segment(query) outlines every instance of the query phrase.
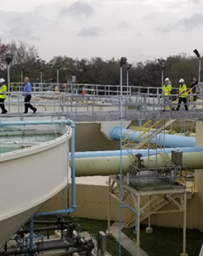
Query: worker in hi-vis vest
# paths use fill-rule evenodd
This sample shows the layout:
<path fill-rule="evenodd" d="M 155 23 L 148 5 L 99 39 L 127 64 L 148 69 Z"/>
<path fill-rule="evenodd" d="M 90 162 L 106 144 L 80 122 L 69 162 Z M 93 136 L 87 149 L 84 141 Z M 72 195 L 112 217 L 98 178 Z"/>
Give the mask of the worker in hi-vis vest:
<path fill-rule="evenodd" d="M 56 96 L 59 92 L 59 89 L 57 84 L 54 89 L 55 91 Z"/>
<path fill-rule="evenodd" d="M 4 102 L 6 98 L 7 86 L 5 84 L 5 80 L 2 78 L 0 78 L 0 107 L 2 111 L 2 114 L 6 114 L 7 112 L 7 110 L 5 108 Z"/>
<path fill-rule="evenodd" d="M 184 84 L 184 80 L 182 77 L 179 81 L 179 97 L 178 106 L 176 110 L 177 111 L 178 111 L 180 107 L 182 102 L 184 103 L 185 109 L 187 111 L 188 111 L 187 102 L 187 87 L 185 83 Z"/>
<path fill-rule="evenodd" d="M 163 88 L 162 87 L 163 91 L 164 105 L 164 111 L 165 109 L 169 104 L 169 108 L 170 106 L 170 97 L 172 89 L 172 86 L 170 81 L 169 78 L 165 78 L 165 82 Z"/>

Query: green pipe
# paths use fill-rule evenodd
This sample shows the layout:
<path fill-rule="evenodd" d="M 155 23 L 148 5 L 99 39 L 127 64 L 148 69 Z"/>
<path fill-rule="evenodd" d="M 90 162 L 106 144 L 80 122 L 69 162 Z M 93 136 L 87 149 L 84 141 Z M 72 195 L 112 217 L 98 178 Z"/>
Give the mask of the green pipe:
<path fill-rule="evenodd" d="M 183 154 L 182 165 L 185 166 L 186 166 L 187 170 L 202 169 L 203 169 L 203 160 L 202 162 L 203 156 L 203 152 L 196 152 L 194 153 L 185 153 Z M 164 167 L 167 165 L 173 165 L 173 163 L 171 161 L 171 154 L 170 154 L 161 153 L 157 154 L 157 159 L 155 155 L 149 157 L 149 167 L 148 164 L 148 157 L 146 157 L 142 158 L 144 163 L 145 168 L 146 167 L 153 168 L 160 167 Z"/>
<path fill-rule="evenodd" d="M 79 158 L 75 159 L 75 172 L 77 177 L 86 176 L 105 176 L 119 174 L 120 166 L 120 156 L 115 156 L 113 157 L 101 157 L 83 158 Z M 168 165 L 174 165 L 171 161 L 171 154 L 160 153 L 149 157 L 142 157 L 143 163 L 145 168 L 159 168 L 164 167 Z M 203 152 L 198 152 L 194 153 L 183 153 L 183 166 L 186 166 L 187 170 L 203 169 Z M 137 157 L 134 154 L 128 155 L 122 157 L 122 165 L 123 175 L 130 171 L 130 166 L 133 165 L 137 168 Z M 71 160 L 69 164 L 71 164 Z"/>
<path fill-rule="evenodd" d="M 76 175 L 77 177 L 84 176 L 97 176 L 95 175 L 103 176 L 107 176 L 112 174 L 118 174 L 120 169 L 120 159 L 119 155 L 114 157 L 103 157 L 83 158 L 79 158 L 75 160 L 75 165 Z M 123 173 L 127 173 L 129 170 L 129 166 L 133 164 L 135 157 L 132 155 L 127 155 L 122 157 L 122 167 Z"/>

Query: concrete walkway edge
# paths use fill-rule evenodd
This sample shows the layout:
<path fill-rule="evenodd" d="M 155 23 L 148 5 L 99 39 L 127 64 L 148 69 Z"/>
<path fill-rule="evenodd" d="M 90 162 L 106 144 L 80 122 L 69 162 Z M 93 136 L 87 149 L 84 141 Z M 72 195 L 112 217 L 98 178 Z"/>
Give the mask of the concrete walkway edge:
<path fill-rule="evenodd" d="M 136 243 L 133 241 L 127 236 L 122 232 L 121 233 L 121 243 L 124 248 L 133 256 L 137 256 L 136 251 Z M 111 227 L 111 229 L 110 229 L 114 238 L 119 242 L 119 222 L 114 222 Z M 150 256 L 140 248 L 140 255 L 138 256 Z M 122 223 L 122 228 L 124 227 L 125 223 Z"/>

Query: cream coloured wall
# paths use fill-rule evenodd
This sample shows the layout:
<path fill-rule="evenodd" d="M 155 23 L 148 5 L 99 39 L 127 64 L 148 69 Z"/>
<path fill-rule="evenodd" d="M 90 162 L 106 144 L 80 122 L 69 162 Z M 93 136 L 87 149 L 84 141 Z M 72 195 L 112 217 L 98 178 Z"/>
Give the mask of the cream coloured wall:
<path fill-rule="evenodd" d="M 76 217 L 95 219 L 103 220 L 107 220 L 107 205 L 108 185 L 90 185 L 78 184 L 76 187 L 76 203 L 77 207 L 72 215 Z M 66 195 L 67 190 L 64 190 L 64 192 L 60 192 L 45 204 L 39 211 L 47 211 L 54 210 L 63 209 L 67 202 L 62 203 L 62 199 L 67 196 Z M 119 221 L 119 205 L 118 201 L 112 198 L 111 201 L 111 205 L 110 209 L 111 213 L 111 220 L 115 221 Z M 125 221 L 125 214 L 128 209 L 122 209 L 122 220 Z M 69 187 L 69 194 L 71 198 L 71 184 Z M 71 199 L 70 201 L 71 206 Z"/>
<path fill-rule="evenodd" d="M 107 219 L 107 206 L 108 186 L 103 182 L 100 184 L 92 185 L 91 182 L 88 184 L 83 184 L 82 182 L 76 185 L 76 198 L 77 206 L 76 210 L 73 215 L 79 217 L 85 218 L 102 219 Z M 203 179 L 203 170 L 195 171 L 195 175 L 196 191 L 192 198 L 187 200 L 187 227 L 192 229 L 195 228 L 203 231 L 203 185 L 202 187 Z M 183 213 L 174 213 L 172 214 L 161 214 L 152 216 L 152 224 L 160 226 L 182 228 L 183 224 Z M 61 209 L 62 205 L 61 201 L 62 199 L 62 193 L 60 193 L 47 202 L 41 210 L 41 211 L 48 210 Z M 196 146 L 203 146 L 203 122 L 197 122 L 196 127 Z M 111 201 L 111 220 L 117 221 L 119 218 L 119 206 L 118 201 L 112 198 Z M 125 221 L 125 214 L 127 210 L 123 208 L 122 220 Z M 163 208 L 163 210 L 168 210 L 172 208 L 168 205 Z M 132 201 L 130 197 L 128 200 L 128 204 L 132 206 Z M 147 223 L 145 220 L 143 223 Z"/>
<path fill-rule="evenodd" d="M 77 207 L 75 211 L 72 215 L 76 217 L 87 218 L 94 219 L 107 220 L 107 204 L 108 186 L 103 184 L 101 185 L 79 184 L 76 187 L 76 203 Z M 183 213 L 172 213 L 170 214 L 166 214 L 152 215 L 152 224 L 159 226 L 170 227 L 183 228 Z M 198 213 L 197 209 L 198 201 L 198 194 L 194 194 L 192 199 L 188 199 L 187 204 L 188 204 L 187 211 L 187 227 L 191 229 L 195 228 L 197 229 L 199 224 L 198 219 Z M 39 211 L 47 211 L 54 210 L 63 209 L 66 204 L 65 199 L 62 203 L 62 199 L 66 197 L 66 190 L 63 191 L 65 192 L 61 192 L 48 201 Z M 111 213 L 111 221 L 119 221 L 119 205 L 118 201 L 113 198 L 111 200 L 111 205 L 110 209 Z M 126 221 L 126 211 L 129 215 L 128 209 L 122 209 L 122 221 Z M 127 202 L 130 206 L 134 206 L 130 197 L 128 197 Z M 166 210 L 172 209 L 172 205 L 168 205 L 161 209 Z M 69 186 L 69 192 L 71 198 L 71 186 Z M 147 223 L 146 219 L 143 223 Z"/>
<path fill-rule="evenodd" d="M 196 189 L 198 197 L 198 201 L 196 207 L 198 214 L 197 219 L 198 217 L 198 224 L 197 228 L 202 231 L 203 231 L 203 184 L 203 170 L 196 170 L 195 173 L 195 179 Z M 196 122 L 196 146 L 203 146 L 203 123 L 201 122 Z"/>
<path fill-rule="evenodd" d="M 112 141 L 106 138 L 104 134 L 101 131 L 101 123 L 96 123 L 90 122 L 92 123 L 78 123 L 76 124 L 75 133 L 75 137 L 76 139 L 75 144 L 75 148 L 76 152 L 79 151 L 90 151 L 109 150 L 114 150 L 119 149 L 119 141 Z"/>

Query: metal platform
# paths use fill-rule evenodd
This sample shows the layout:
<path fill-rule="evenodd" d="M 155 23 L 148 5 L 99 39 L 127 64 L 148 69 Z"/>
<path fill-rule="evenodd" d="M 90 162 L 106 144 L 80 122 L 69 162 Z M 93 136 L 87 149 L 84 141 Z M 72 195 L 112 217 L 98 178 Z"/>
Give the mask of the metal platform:
<path fill-rule="evenodd" d="M 46 91 L 48 87 L 42 87 L 34 84 L 33 89 L 33 93 L 32 104 L 38 109 L 35 115 L 31 113 L 24 115 L 24 99 L 21 91 L 15 91 L 9 92 L 5 103 L 8 112 L 5 116 L 0 114 L 0 118 L 19 117 L 22 119 L 35 116 L 37 117 L 56 116 L 59 118 L 66 117 L 78 122 L 90 121 L 115 121 L 120 119 L 121 117 L 126 120 L 138 120 L 181 119 L 203 119 L 203 94 L 198 94 L 198 100 L 194 102 L 190 89 L 188 93 L 188 111 L 185 111 L 183 105 L 180 111 L 171 111 L 177 107 L 177 94 L 172 96 L 174 100 L 169 102 L 170 106 L 167 106 L 164 102 L 161 87 L 146 87 L 148 88 L 134 86 L 124 87 L 123 95 L 120 95 L 119 86 L 91 85 L 85 85 L 85 95 L 77 94 L 73 94 L 72 91 L 81 85 L 77 85 L 69 90 L 61 92 Z"/>
<path fill-rule="evenodd" d="M 111 198 L 118 200 L 121 204 L 121 208 L 128 208 L 131 214 L 130 219 L 131 217 L 130 224 L 136 227 L 136 242 L 137 240 L 136 249 L 136 255 L 139 256 L 140 254 L 140 224 L 143 220 L 148 219 L 148 226 L 146 230 L 147 233 L 152 233 L 153 231 L 151 224 L 151 216 L 155 214 L 162 214 L 183 212 L 183 254 L 180 255 L 185 255 L 186 249 L 186 214 L 187 198 L 187 194 L 186 190 L 184 186 L 178 186 L 174 184 L 172 187 L 168 187 L 165 182 L 161 182 L 162 188 L 154 189 L 154 187 L 150 188 L 148 183 L 148 190 L 138 190 L 130 186 L 123 180 L 120 190 L 120 181 L 117 176 L 109 176 L 108 215 L 108 226 L 107 233 L 110 234 L 111 230 L 110 224 L 111 218 L 110 208 L 111 202 Z M 132 198 L 132 206 L 127 204 L 127 200 L 128 196 Z M 172 208 L 168 209 L 163 209 L 167 204 L 171 204 Z"/>
<path fill-rule="evenodd" d="M 4 120 L 8 118 L 19 117 L 21 121 L 28 117 L 30 118 L 37 117 L 57 117 L 60 119 L 63 117 L 68 118 L 76 122 L 80 122 L 89 121 L 87 122 L 96 121 L 116 121 L 120 119 L 120 115 L 118 111 L 101 111 L 89 112 L 85 111 L 77 112 L 68 112 L 64 111 L 62 112 L 38 112 L 35 114 L 30 113 L 26 114 L 15 112 L 8 113 L 5 115 L 0 115 L 0 119 Z M 166 112 L 158 111 L 155 112 L 151 111 L 145 111 L 129 110 L 124 112 L 122 118 L 125 120 L 150 120 L 152 119 L 156 121 L 160 120 L 175 119 L 190 119 L 203 120 L 203 110 L 199 110 L 179 111 L 178 112 L 172 111 L 164 111 Z"/>

